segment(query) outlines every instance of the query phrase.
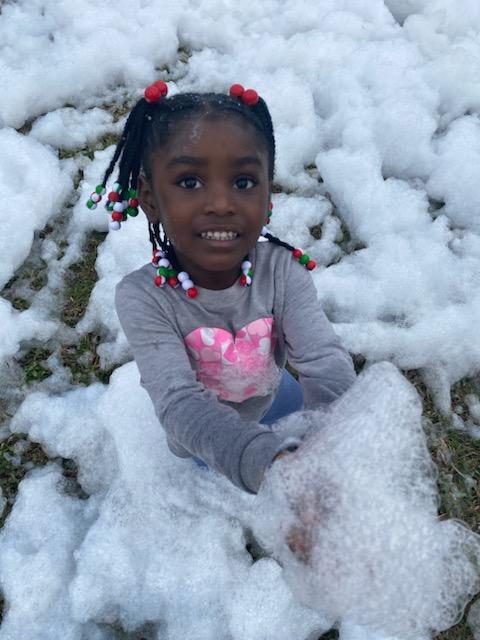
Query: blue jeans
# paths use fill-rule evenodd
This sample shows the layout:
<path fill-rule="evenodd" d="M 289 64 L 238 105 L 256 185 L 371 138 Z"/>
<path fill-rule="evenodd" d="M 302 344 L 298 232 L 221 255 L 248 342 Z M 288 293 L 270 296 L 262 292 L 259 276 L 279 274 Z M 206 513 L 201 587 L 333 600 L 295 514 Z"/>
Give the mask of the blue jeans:
<path fill-rule="evenodd" d="M 304 405 L 303 391 L 297 380 L 285 369 L 282 371 L 282 377 L 274 399 L 272 404 L 266 413 L 260 421 L 260 423 L 269 426 L 281 418 L 302 409 Z"/>
<path fill-rule="evenodd" d="M 281 380 L 272 404 L 264 416 L 259 422 L 264 425 L 270 426 L 278 420 L 297 411 L 303 409 L 304 404 L 303 391 L 297 380 L 285 369 L 283 369 Z M 197 465 L 208 469 L 208 467 L 200 458 L 192 457 Z"/>

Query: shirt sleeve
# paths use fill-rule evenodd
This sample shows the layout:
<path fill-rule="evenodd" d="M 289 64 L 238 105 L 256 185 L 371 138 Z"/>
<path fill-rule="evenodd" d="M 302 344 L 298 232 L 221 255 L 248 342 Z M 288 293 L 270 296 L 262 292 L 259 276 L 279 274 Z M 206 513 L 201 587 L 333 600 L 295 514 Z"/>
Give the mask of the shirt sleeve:
<path fill-rule="evenodd" d="M 311 275 L 306 269 L 291 260 L 285 290 L 285 298 L 282 321 L 287 350 L 287 356 L 290 363 L 299 373 L 299 380 L 304 390 L 305 409 L 314 409 L 332 402 L 344 393 L 355 381 L 356 376 L 352 360 L 322 309 L 317 294 Z"/>
<path fill-rule="evenodd" d="M 198 382 L 189 361 L 183 341 L 157 300 L 140 286 L 130 281 L 127 277 L 117 285 L 115 300 L 116 310 L 141 376 L 141 383 L 148 393 L 153 403 L 156 414 L 165 430 L 171 451 L 182 457 L 195 456 L 202 460 L 210 467 L 225 475 L 233 484 L 251 493 L 257 492 L 265 471 L 277 454 L 293 444 L 292 439 L 279 436 L 256 422 L 244 422 L 234 409 L 219 402 L 214 394 Z"/>

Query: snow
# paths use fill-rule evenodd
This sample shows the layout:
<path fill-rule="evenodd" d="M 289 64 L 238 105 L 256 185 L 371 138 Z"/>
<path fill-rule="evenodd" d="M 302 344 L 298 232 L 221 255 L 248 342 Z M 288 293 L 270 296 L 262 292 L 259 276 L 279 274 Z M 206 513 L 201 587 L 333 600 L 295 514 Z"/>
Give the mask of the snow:
<path fill-rule="evenodd" d="M 35 121 L 29 135 L 46 145 L 50 145 L 60 149 L 73 150 L 82 148 L 87 144 L 95 141 L 104 134 L 114 132 L 120 133 L 124 120 L 114 123 L 112 114 L 96 107 L 84 112 L 79 111 L 72 107 L 67 107 L 50 112 Z"/>
<path fill-rule="evenodd" d="M 46 263 L 47 285 L 28 296 L 30 309 L 16 312 L 5 290 L 0 299 L 0 400 L 25 397 L 9 427 L 41 444 L 49 456 L 74 459 L 83 495 L 75 494 L 55 461 L 26 475 L 0 540 L 0 580 L 7 604 L 0 639 L 114 638 L 113 624 L 132 630 L 151 624 L 157 638 L 315 638 L 341 619 L 342 640 L 384 638 L 383 631 L 404 638 L 449 626 L 474 589 L 475 577 L 460 544 L 479 545 L 473 535 L 453 522 L 435 522 L 436 499 L 419 426 L 418 400 L 394 368 L 418 370 L 444 414 L 451 412 L 450 386 L 480 371 L 478 320 L 480 316 L 480 9 L 477 0 L 294 0 L 236 3 L 231 0 L 180 0 L 174 4 L 137 0 L 96 3 L 91 0 L 20 0 L 1 4 L 0 71 L 9 95 L 0 103 L 1 288 L 11 280 L 33 249 Z M 17 388 L 14 360 L 31 345 L 75 339 L 92 330 L 102 338 L 97 350 L 104 366 L 125 363 L 131 356 L 113 308 L 114 286 L 124 275 L 148 261 L 150 252 L 145 220 L 140 214 L 98 246 L 97 278 L 85 316 L 74 329 L 66 329 L 58 314 L 65 270 L 80 257 L 87 232 L 108 230 L 103 207 L 89 212 L 83 204 L 104 173 L 114 148 L 96 150 L 92 161 L 82 150 L 121 128 L 125 116 L 115 122 L 111 105 L 133 104 L 149 81 L 167 79 L 173 91 L 225 91 L 233 81 L 258 90 L 272 110 L 277 142 L 276 192 L 271 227 L 282 239 L 303 247 L 320 264 L 313 277 L 323 307 L 349 350 L 367 359 L 367 373 L 331 416 L 305 417 L 318 425 L 302 459 L 278 462 L 258 499 L 242 494 L 222 479 L 170 454 L 132 363 L 117 368 L 109 386 L 72 387 L 56 354 L 48 360 L 54 374 L 30 394 Z M 281 534 L 290 523 L 280 507 L 303 491 L 306 476 L 322 501 L 321 477 L 345 491 L 314 551 L 314 568 L 307 569 L 294 559 Z M 253 562 L 244 545 L 252 531 L 276 552 Z M 478 397 L 469 395 L 467 433 L 477 438 L 480 412 Z M 366 468 L 352 448 L 371 443 L 376 468 Z M 306 473 L 304 464 L 325 447 L 342 462 L 336 472 L 325 453 Z M 33 235 L 50 223 L 54 232 L 41 241 Z M 266 500 L 270 520 L 262 522 L 260 505 Z M 415 489 L 405 491 L 407 471 Z M 453 584 L 447 595 L 438 586 L 447 582 Z M 350 425 L 357 436 L 341 436 Z"/>

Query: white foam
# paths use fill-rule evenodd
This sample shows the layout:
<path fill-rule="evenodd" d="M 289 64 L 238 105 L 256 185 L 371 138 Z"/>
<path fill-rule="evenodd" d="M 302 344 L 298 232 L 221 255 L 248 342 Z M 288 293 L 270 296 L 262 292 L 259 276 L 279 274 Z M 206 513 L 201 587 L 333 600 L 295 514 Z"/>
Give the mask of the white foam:
<path fill-rule="evenodd" d="M 118 123 L 114 123 L 112 114 L 102 109 L 95 108 L 82 112 L 72 107 L 67 107 L 50 112 L 35 121 L 29 135 L 44 144 L 67 150 L 81 149 L 89 143 L 93 142 L 106 133 L 119 132 L 125 123 L 124 119 Z"/>
<path fill-rule="evenodd" d="M 390 363 L 381 363 L 368 368 L 353 387 L 324 414 L 310 438 L 298 451 L 274 465 L 259 495 L 257 532 L 282 563 L 289 584 L 300 601 L 338 619 L 347 619 L 383 632 L 404 637 L 446 629 L 455 623 L 468 600 L 480 587 L 480 537 L 456 521 L 439 521 L 437 517 L 438 499 L 433 465 L 427 449 L 421 423 L 421 402 L 416 392 Z M 307 565 L 296 558 L 285 542 L 294 527 L 306 528 L 306 546 L 312 546 Z"/>

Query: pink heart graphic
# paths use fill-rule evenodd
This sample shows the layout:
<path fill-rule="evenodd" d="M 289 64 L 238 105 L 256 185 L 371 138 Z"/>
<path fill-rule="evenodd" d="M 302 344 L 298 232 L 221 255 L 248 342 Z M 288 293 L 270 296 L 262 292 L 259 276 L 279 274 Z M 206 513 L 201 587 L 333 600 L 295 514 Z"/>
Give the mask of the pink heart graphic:
<path fill-rule="evenodd" d="M 223 399 L 237 403 L 256 395 L 267 395 L 278 381 L 279 371 L 274 360 L 275 335 L 273 317 L 256 319 L 233 335 L 225 329 L 206 327 L 201 327 L 194 330 L 185 337 L 185 343 L 192 365 L 196 371 L 197 379 Z"/>

